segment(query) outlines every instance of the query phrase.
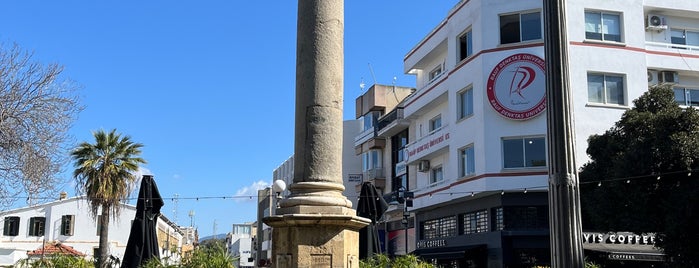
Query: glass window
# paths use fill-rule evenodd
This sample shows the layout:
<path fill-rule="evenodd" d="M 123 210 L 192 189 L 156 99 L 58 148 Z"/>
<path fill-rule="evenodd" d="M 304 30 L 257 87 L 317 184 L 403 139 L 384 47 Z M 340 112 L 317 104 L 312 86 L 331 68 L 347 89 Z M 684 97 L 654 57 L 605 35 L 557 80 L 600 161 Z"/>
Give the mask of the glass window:
<path fill-rule="evenodd" d="M 437 115 L 437 116 L 430 120 L 429 123 L 430 128 L 430 132 L 434 131 L 440 128 L 442 125 L 441 115 Z"/>
<path fill-rule="evenodd" d="M 74 215 L 63 215 L 62 217 L 60 234 L 63 235 L 68 236 L 72 236 L 73 234 L 74 220 Z"/>
<path fill-rule="evenodd" d="M 458 107 L 459 111 L 458 118 L 461 119 L 469 116 L 473 114 L 473 92 L 472 88 L 470 88 L 466 90 L 459 93 L 458 103 Z"/>
<path fill-rule="evenodd" d="M 29 232 L 29 236 L 42 236 L 44 235 L 45 227 L 45 217 L 34 217 L 30 218 Z"/>
<path fill-rule="evenodd" d="M 363 116 L 362 121 L 363 119 L 363 131 L 369 130 L 374 128 L 374 126 L 377 126 L 378 118 L 379 118 L 384 114 L 380 111 L 371 111 Z"/>
<path fill-rule="evenodd" d="M 694 89 L 678 87 L 674 87 L 676 88 L 673 88 L 675 94 L 675 100 L 679 105 L 686 106 L 699 106 L 699 89 Z"/>
<path fill-rule="evenodd" d="M 545 139 L 542 137 L 535 137 L 533 138 L 525 138 L 503 139 L 503 156 L 504 162 L 503 164 L 504 168 L 517 168 L 540 167 L 546 166 L 546 152 Z"/>
<path fill-rule="evenodd" d="M 469 30 L 468 31 L 459 37 L 459 61 L 461 61 L 467 58 L 472 55 L 473 51 L 472 38 L 472 32 L 473 31 Z"/>
<path fill-rule="evenodd" d="M 473 145 L 469 145 L 469 146 L 459 151 L 460 163 L 460 169 L 459 173 L 460 177 L 463 177 L 475 174 L 475 169 L 474 150 Z"/>
<path fill-rule="evenodd" d="M 443 170 L 441 166 L 440 166 L 433 168 L 431 171 L 430 183 L 435 183 L 443 180 Z"/>
<path fill-rule="evenodd" d="M 424 221 L 422 225 L 421 235 L 422 239 L 430 239 L 446 237 L 453 237 L 457 235 L 457 220 L 456 216 L 448 216 L 442 218 Z"/>
<path fill-rule="evenodd" d="M 432 70 L 429 74 L 429 80 L 431 81 L 435 79 L 441 75 L 442 73 L 442 65 L 440 64 Z"/>
<path fill-rule="evenodd" d="M 542 38 L 541 12 L 537 12 L 518 14 L 500 15 L 500 38 L 501 44 L 517 43 L 523 41 L 538 40 Z"/>
<path fill-rule="evenodd" d="M 542 32 L 541 28 L 542 26 L 540 12 L 534 12 L 536 13 L 521 14 L 521 31 L 522 41 L 535 40 L 542 39 Z"/>
<path fill-rule="evenodd" d="M 493 209 L 494 213 L 494 224 L 495 222 L 494 229 L 496 231 L 500 231 L 505 229 L 503 207 L 500 207 Z"/>
<path fill-rule="evenodd" d="M 471 234 L 475 233 L 488 232 L 488 210 L 482 210 L 476 212 L 468 213 L 463 215 L 463 234 Z"/>
<path fill-rule="evenodd" d="M 596 11 L 585 11 L 585 23 L 586 39 L 605 41 L 621 42 L 621 32 L 620 15 L 617 13 L 607 13 Z"/>
<path fill-rule="evenodd" d="M 514 207 L 506 207 L 504 210 L 504 225 L 506 226 L 506 230 L 523 230 L 544 229 L 548 228 L 548 211 L 546 206 L 516 206 Z"/>
<path fill-rule="evenodd" d="M 695 32 L 682 29 L 673 28 L 671 31 L 671 44 L 687 45 L 694 46 L 699 46 L 699 32 Z M 686 47 L 675 47 L 678 48 L 686 49 Z"/>
<path fill-rule="evenodd" d="M 3 234 L 5 236 L 17 236 L 19 232 L 19 225 L 20 217 L 14 216 L 4 217 L 4 222 L 3 227 L 4 225 Z"/>
<path fill-rule="evenodd" d="M 366 171 L 381 168 L 382 166 L 382 152 L 383 151 L 374 149 L 366 152 L 362 154 L 362 163 L 363 171 Z"/>
<path fill-rule="evenodd" d="M 624 87 L 623 76 L 619 75 L 599 74 L 588 74 L 588 101 L 594 103 L 624 105 Z"/>

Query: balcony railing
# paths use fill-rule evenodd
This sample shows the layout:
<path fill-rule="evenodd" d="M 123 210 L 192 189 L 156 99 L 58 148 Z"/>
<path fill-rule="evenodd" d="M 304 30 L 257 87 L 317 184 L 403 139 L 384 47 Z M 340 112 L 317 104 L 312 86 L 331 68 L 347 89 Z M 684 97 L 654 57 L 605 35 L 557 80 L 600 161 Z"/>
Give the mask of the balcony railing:
<path fill-rule="evenodd" d="M 375 168 L 364 171 L 363 174 L 364 181 L 366 181 L 374 179 L 384 178 L 384 172 L 383 168 L 379 167 L 380 168 Z"/>
<path fill-rule="evenodd" d="M 384 128 L 394 121 L 399 119 L 403 119 L 403 109 L 402 107 L 398 107 L 393 110 L 384 116 L 379 119 L 378 124 L 378 130 L 380 130 Z"/>
<path fill-rule="evenodd" d="M 699 46 L 690 45 L 672 44 L 674 43 L 656 42 L 648 41 L 647 40 L 646 45 L 656 47 L 666 48 L 675 49 L 680 49 L 692 51 L 699 51 Z"/>

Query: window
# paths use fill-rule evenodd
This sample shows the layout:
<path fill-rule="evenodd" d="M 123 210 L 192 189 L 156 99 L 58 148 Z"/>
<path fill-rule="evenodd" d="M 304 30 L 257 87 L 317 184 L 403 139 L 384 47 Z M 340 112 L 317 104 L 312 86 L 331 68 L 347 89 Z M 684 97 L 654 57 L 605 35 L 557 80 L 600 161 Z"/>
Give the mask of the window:
<path fill-rule="evenodd" d="M 436 167 L 431 170 L 430 183 L 435 183 L 443 180 L 443 170 L 441 166 L 437 166 L 439 167 Z"/>
<path fill-rule="evenodd" d="M 441 115 L 437 115 L 437 116 L 430 120 L 429 123 L 429 131 L 432 132 L 438 130 L 442 125 Z"/>
<path fill-rule="evenodd" d="M 621 38 L 620 15 L 617 13 L 608 13 L 596 11 L 585 11 L 585 23 L 586 39 L 605 41 L 621 42 Z"/>
<path fill-rule="evenodd" d="M 504 168 L 518 168 L 541 167 L 546 166 L 546 154 L 545 139 L 542 137 L 528 137 L 530 138 L 525 138 L 503 139 Z"/>
<path fill-rule="evenodd" d="M 482 210 L 476 212 L 468 213 L 463 215 L 463 234 L 471 234 L 475 233 L 488 232 L 488 210 Z"/>
<path fill-rule="evenodd" d="M 673 28 L 671 31 L 671 40 L 672 44 L 686 45 L 695 46 L 699 46 L 699 32 L 694 31 L 690 31 L 682 29 L 677 29 Z M 674 47 L 676 48 L 687 49 L 686 47 Z"/>
<path fill-rule="evenodd" d="M 407 169 L 404 162 L 406 159 L 405 148 L 408 143 L 408 131 L 407 129 L 391 137 L 392 163 L 392 167 L 394 171 L 392 180 L 391 189 L 393 191 L 397 191 L 402 187 L 409 190 L 408 180 Z M 399 171 L 397 167 L 400 162 L 403 168 Z"/>
<path fill-rule="evenodd" d="M 457 220 L 456 216 L 448 216 L 442 218 L 424 221 L 422 225 L 421 235 L 422 239 L 430 239 L 446 237 L 453 237 L 457 235 Z"/>
<path fill-rule="evenodd" d="M 61 225 L 60 234 L 63 235 L 67 236 L 71 236 L 73 235 L 74 225 L 75 216 L 73 215 L 63 215 L 61 221 Z"/>
<path fill-rule="evenodd" d="M 495 231 L 500 231 L 505 229 L 503 207 L 499 207 L 494 209 L 493 208 L 494 220 L 494 225 L 493 227 Z"/>
<path fill-rule="evenodd" d="M 430 70 L 429 76 L 429 80 L 432 81 L 438 77 L 442 74 L 442 65 L 440 64 L 431 71 Z"/>
<path fill-rule="evenodd" d="M 603 74 L 588 74 L 588 101 L 594 103 L 624 105 L 625 101 L 623 76 L 619 75 Z"/>
<path fill-rule="evenodd" d="M 19 232 L 19 225 L 20 217 L 14 216 L 4 217 L 4 224 L 3 235 L 6 236 L 17 236 Z"/>
<path fill-rule="evenodd" d="M 517 43 L 518 42 L 542 39 L 542 33 L 541 14 L 538 10 L 537 12 L 503 15 L 500 16 L 500 38 L 501 44 Z"/>
<path fill-rule="evenodd" d="M 473 91 L 472 87 L 458 93 L 458 118 L 461 119 L 472 115 L 473 113 Z"/>
<path fill-rule="evenodd" d="M 675 101 L 680 105 L 687 106 L 699 106 L 699 89 L 694 89 L 678 87 L 674 87 L 676 88 L 673 88 L 675 97 Z"/>
<path fill-rule="evenodd" d="M 362 154 L 362 161 L 363 171 L 367 171 L 375 169 L 378 169 L 382 167 L 382 151 L 380 150 L 372 149 Z"/>
<path fill-rule="evenodd" d="M 504 221 L 507 230 L 527 230 L 544 229 L 548 228 L 548 208 L 545 206 L 518 206 L 514 207 L 506 207 L 504 210 Z"/>
<path fill-rule="evenodd" d="M 460 36 L 458 40 L 459 44 L 459 61 L 463 61 L 465 59 L 469 57 L 473 54 L 472 30 L 468 30 L 467 32 Z"/>
<path fill-rule="evenodd" d="M 374 128 L 374 126 L 377 126 L 378 118 L 379 118 L 384 114 L 380 111 L 371 111 L 363 116 L 362 121 L 363 119 L 363 131 L 369 130 Z"/>
<path fill-rule="evenodd" d="M 42 236 L 44 235 L 45 227 L 45 217 L 31 217 L 30 219 L 29 232 L 29 236 Z"/>
<path fill-rule="evenodd" d="M 475 174 L 475 169 L 474 150 L 473 145 L 469 145 L 468 147 L 464 148 L 459 151 L 459 156 L 460 162 L 459 173 L 460 177 L 463 177 Z"/>

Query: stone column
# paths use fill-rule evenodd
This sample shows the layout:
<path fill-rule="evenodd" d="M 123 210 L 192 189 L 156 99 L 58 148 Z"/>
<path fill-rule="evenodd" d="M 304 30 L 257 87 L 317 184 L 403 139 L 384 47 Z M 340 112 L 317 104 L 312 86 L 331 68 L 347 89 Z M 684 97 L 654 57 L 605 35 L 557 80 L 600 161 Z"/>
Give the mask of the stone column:
<path fill-rule="evenodd" d="M 294 170 L 294 181 L 289 187 L 290 195 L 279 202 L 276 216 L 264 218 L 264 222 L 273 227 L 273 267 L 358 267 L 358 230 L 371 222 L 367 219 L 357 217 L 351 203 L 342 193 L 344 189 L 342 176 L 343 66 L 344 0 L 298 0 L 295 131 Z"/>
<path fill-rule="evenodd" d="M 549 213 L 551 256 L 551 263 L 553 268 L 580 268 L 584 267 L 582 239 L 579 186 L 578 175 L 575 160 L 575 139 L 572 117 L 573 108 L 571 102 L 568 63 L 568 44 L 567 37 L 565 0 L 544 0 L 545 53 L 546 69 L 547 127 L 549 154 Z"/>

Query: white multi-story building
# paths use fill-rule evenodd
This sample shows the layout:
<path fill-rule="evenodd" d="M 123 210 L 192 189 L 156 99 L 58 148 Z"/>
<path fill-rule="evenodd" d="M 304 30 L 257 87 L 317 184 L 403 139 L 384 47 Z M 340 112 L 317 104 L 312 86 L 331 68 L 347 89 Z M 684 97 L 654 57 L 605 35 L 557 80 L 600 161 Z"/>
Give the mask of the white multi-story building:
<path fill-rule="evenodd" d="M 231 232 L 227 234 L 226 240 L 228 253 L 236 259 L 234 265 L 239 268 L 251 268 L 255 266 L 254 259 L 252 253 L 252 242 L 255 224 L 256 223 L 246 223 L 242 224 L 233 224 Z"/>
<path fill-rule="evenodd" d="M 397 182 L 415 194 L 414 206 L 408 210 L 415 216 L 415 254 L 447 267 L 499 267 L 535 265 L 547 265 L 550 259 L 548 232 L 547 188 L 549 159 L 547 155 L 542 1 L 463 0 L 456 3 L 440 23 L 404 57 L 404 72 L 416 75 L 416 91 L 396 106 L 395 111 L 381 117 L 375 135 L 398 142 L 386 142 L 383 155 L 403 158 L 386 160 L 387 189 L 398 190 Z M 587 0 L 568 1 L 566 18 L 569 58 L 566 63 L 569 67 L 575 133 L 577 166 L 582 166 L 588 159 L 586 152 L 588 136 L 608 130 L 649 86 L 655 84 L 674 84 L 676 100 L 683 106 L 699 105 L 699 0 L 629 0 L 621 1 Z M 387 217 L 388 232 L 399 236 L 399 217 Z M 403 153 L 391 154 L 400 147 L 404 147 Z"/>
<path fill-rule="evenodd" d="M 0 236 L 0 266 L 8 266 L 13 265 L 18 261 L 27 257 L 27 252 L 41 249 L 44 242 L 58 242 L 63 246 L 68 246 L 83 254 L 88 258 L 93 258 L 99 245 L 98 219 L 94 219 L 90 214 L 90 207 L 86 198 L 82 197 L 66 198 L 62 196 L 59 200 L 42 204 L 0 212 L 0 218 L 2 229 L 2 236 Z M 109 253 L 119 259 L 123 258 L 131 227 L 136 211 L 136 207 L 128 204 L 121 204 L 121 212 L 118 218 L 110 221 L 109 230 Z M 157 227 L 157 232 L 161 258 L 167 257 L 172 262 L 179 261 L 179 250 L 182 246 L 183 233 L 171 222 L 162 215 L 158 218 Z"/>

